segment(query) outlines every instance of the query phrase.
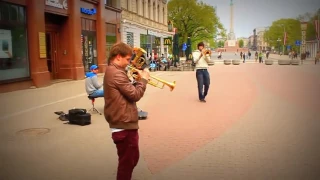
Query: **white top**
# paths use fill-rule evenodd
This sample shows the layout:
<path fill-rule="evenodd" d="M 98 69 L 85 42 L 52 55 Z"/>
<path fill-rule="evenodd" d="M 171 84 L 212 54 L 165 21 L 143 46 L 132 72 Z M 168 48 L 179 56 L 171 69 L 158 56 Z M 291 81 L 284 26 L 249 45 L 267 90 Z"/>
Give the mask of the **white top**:
<path fill-rule="evenodd" d="M 207 69 L 209 66 L 207 62 L 208 61 L 210 60 L 210 55 L 207 54 L 207 55 L 201 57 L 199 61 L 196 63 L 196 67 L 194 68 L 199 69 Z M 197 50 L 193 52 L 194 61 L 196 62 L 199 58 L 201 54 L 202 53 L 198 50 Z"/>
<path fill-rule="evenodd" d="M 119 132 L 124 130 L 124 129 L 110 128 L 110 129 L 112 133 L 115 132 Z"/>

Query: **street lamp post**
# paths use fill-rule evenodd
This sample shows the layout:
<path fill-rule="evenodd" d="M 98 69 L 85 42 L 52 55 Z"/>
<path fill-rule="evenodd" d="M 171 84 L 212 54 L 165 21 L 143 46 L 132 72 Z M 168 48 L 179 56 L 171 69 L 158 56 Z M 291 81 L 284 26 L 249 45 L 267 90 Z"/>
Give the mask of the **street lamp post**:
<path fill-rule="evenodd" d="M 285 25 L 283 24 L 280 25 L 283 27 L 283 53 L 282 54 L 284 55 L 285 46 L 286 36 Z"/>
<path fill-rule="evenodd" d="M 280 55 L 280 43 L 281 39 L 279 38 L 277 39 L 278 45 L 278 52 Z"/>
<path fill-rule="evenodd" d="M 283 45 L 283 53 L 282 53 L 284 56 L 285 47 L 286 37 L 287 39 L 286 35 L 285 26 L 283 26 L 284 30 L 284 38 L 283 42 L 284 40 Z"/>

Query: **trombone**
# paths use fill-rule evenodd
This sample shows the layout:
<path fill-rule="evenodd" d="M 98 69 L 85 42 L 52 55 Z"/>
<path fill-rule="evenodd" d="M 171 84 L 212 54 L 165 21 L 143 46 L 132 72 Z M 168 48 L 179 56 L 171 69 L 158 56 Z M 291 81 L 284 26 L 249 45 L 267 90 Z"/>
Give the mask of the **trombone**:
<path fill-rule="evenodd" d="M 150 79 L 148 80 L 148 84 L 153 85 L 151 86 L 157 87 L 161 89 L 165 88 L 164 87 L 164 86 L 168 86 L 170 89 L 170 91 L 173 91 L 175 87 L 176 83 L 174 80 L 172 83 L 150 75 Z M 131 76 L 135 79 L 139 79 L 138 75 L 132 73 L 135 71 L 137 71 L 137 69 L 133 67 L 131 66 L 133 65 L 129 65 L 128 67 L 132 72 Z"/>

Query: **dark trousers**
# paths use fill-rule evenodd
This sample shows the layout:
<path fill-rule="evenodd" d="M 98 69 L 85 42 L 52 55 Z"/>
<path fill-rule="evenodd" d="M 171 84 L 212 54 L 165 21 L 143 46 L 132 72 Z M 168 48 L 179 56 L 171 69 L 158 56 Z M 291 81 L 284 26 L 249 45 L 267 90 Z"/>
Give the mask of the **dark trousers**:
<path fill-rule="evenodd" d="M 210 84 L 210 77 L 208 72 L 207 69 L 197 69 L 196 71 L 196 75 L 198 86 L 199 101 L 200 100 L 206 99 L 205 98 L 208 92 Z"/>
<path fill-rule="evenodd" d="M 139 139 L 138 130 L 122 130 L 124 131 L 116 132 L 112 133 L 112 138 L 114 143 L 116 144 L 118 157 L 118 163 L 117 180 L 131 180 L 132 173 L 139 160 L 139 144 L 138 146 Z"/>

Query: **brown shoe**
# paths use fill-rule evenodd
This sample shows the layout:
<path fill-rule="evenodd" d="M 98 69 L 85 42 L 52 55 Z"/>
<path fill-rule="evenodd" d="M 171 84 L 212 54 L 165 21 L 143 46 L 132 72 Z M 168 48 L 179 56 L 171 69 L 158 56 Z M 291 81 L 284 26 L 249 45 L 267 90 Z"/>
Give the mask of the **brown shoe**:
<path fill-rule="evenodd" d="M 207 101 L 204 99 L 202 99 L 199 101 L 205 103 Z"/>

